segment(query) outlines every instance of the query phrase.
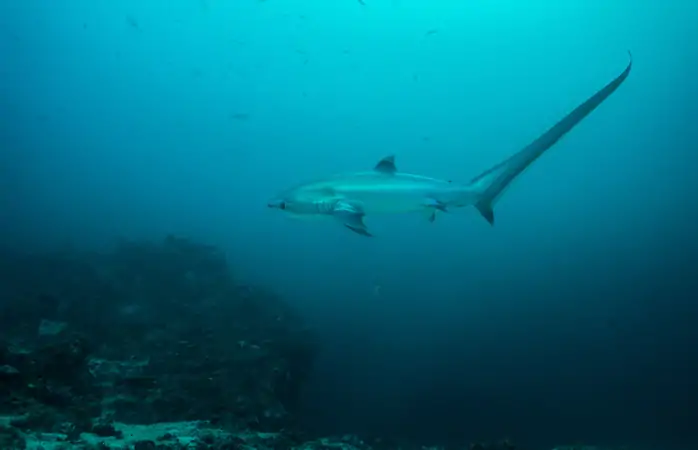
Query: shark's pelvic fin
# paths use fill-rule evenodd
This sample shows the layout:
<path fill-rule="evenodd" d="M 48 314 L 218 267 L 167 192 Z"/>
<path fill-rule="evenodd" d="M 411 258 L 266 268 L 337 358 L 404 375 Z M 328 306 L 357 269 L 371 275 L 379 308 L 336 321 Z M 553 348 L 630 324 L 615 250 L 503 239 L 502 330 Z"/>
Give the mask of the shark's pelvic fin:
<path fill-rule="evenodd" d="M 429 198 L 425 201 L 424 206 L 426 207 L 434 210 L 438 210 L 444 212 L 448 212 L 446 204 L 436 199 L 432 198 Z"/>
<path fill-rule="evenodd" d="M 534 141 L 514 155 L 485 171 L 470 181 L 477 195 L 475 206 L 480 213 L 490 224 L 494 225 L 494 218 L 493 205 L 510 183 L 547 150 L 557 142 L 613 93 L 627 78 L 632 68 L 632 56 L 628 51 L 630 59 L 624 71 L 617 77 L 575 109 Z"/>
<path fill-rule="evenodd" d="M 383 158 L 375 165 L 374 170 L 382 173 L 389 174 L 393 174 L 398 171 L 395 164 L 395 155 L 390 155 Z"/>
<path fill-rule="evenodd" d="M 435 221 L 437 211 L 448 212 L 447 205 L 439 200 L 433 198 L 429 198 L 425 201 L 424 205 L 427 216 L 428 221 L 432 223 Z"/>

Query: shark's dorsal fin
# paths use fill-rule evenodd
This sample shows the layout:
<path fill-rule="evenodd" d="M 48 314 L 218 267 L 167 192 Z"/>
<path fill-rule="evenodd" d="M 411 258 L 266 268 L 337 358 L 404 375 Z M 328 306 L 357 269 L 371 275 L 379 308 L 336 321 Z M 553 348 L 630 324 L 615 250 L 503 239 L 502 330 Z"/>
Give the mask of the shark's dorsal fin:
<path fill-rule="evenodd" d="M 395 163 L 395 155 L 390 155 L 383 158 L 375 165 L 374 170 L 382 173 L 389 174 L 394 174 L 397 170 Z"/>

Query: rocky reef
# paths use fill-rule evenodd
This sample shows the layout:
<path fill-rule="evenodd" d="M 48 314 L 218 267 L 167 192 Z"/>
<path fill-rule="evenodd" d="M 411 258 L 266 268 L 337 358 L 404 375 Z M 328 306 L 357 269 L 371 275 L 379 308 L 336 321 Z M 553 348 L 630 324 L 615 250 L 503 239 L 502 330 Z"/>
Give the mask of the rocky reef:
<path fill-rule="evenodd" d="M 169 237 L 160 242 L 122 242 L 106 254 L 66 251 L 38 255 L 4 251 L 0 257 L 0 449 L 29 448 L 37 440 L 68 449 L 70 442 L 96 448 L 306 448 L 294 419 L 300 392 L 317 352 L 316 340 L 292 309 L 271 292 L 235 280 L 223 254 L 218 249 L 185 239 Z"/>

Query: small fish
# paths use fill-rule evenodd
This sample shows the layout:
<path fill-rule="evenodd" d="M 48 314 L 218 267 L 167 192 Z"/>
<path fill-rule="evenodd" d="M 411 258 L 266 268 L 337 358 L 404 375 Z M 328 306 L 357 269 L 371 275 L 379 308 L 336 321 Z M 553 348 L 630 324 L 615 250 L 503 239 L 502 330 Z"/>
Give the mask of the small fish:
<path fill-rule="evenodd" d="M 140 31 L 141 29 L 139 24 L 136 18 L 130 14 L 126 16 L 126 22 L 129 26 L 135 30 Z"/>
<path fill-rule="evenodd" d="M 363 236 L 372 236 L 364 221 L 365 215 L 413 212 L 424 212 L 430 222 L 434 222 L 437 212 L 448 212 L 454 209 L 469 206 L 475 207 L 488 223 L 494 225 L 493 205 L 513 180 L 610 96 L 627 79 L 632 67 L 632 56 L 624 71 L 522 150 L 488 169 L 464 185 L 440 179 L 400 172 L 392 155 L 382 158 L 372 170 L 342 174 L 297 186 L 282 193 L 268 203 L 268 207 L 282 211 L 294 217 L 310 219 L 330 219 Z"/>
<path fill-rule="evenodd" d="M 250 114 L 246 113 L 231 113 L 230 116 L 231 119 L 241 121 L 245 121 L 250 119 Z"/>

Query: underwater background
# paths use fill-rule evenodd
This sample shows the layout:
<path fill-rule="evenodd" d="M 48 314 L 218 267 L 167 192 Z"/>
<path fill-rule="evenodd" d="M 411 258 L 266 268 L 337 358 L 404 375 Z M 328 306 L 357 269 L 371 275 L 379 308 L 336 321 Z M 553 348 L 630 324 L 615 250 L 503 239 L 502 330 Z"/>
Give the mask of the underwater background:
<path fill-rule="evenodd" d="M 0 3 L 0 243 L 8 250 L 33 253 L 65 248 L 100 252 L 121 239 L 159 241 L 171 233 L 221 248 L 237 278 L 277 293 L 317 334 L 321 347 L 304 387 L 296 418 L 309 433 L 389 436 L 416 442 L 451 445 L 511 438 L 525 448 L 548 448 L 567 443 L 695 448 L 698 431 L 698 121 L 698 3 L 673 1 L 415 0 L 277 0 L 67 1 L 29 0 Z M 623 70 L 629 49 L 634 56 L 634 70 L 621 88 L 515 182 L 496 206 L 497 223 L 493 228 L 473 210 L 440 216 L 433 224 L 417 214 L 367 218 L 374 238 L 360 237 L 333 223 L 295 221 L 267 208 L 267 200 L 288 187 L 338 172 L 370 169 L 383 157 L 394 153 L 399 170 L 464 182 L 526 145 Z"/>

